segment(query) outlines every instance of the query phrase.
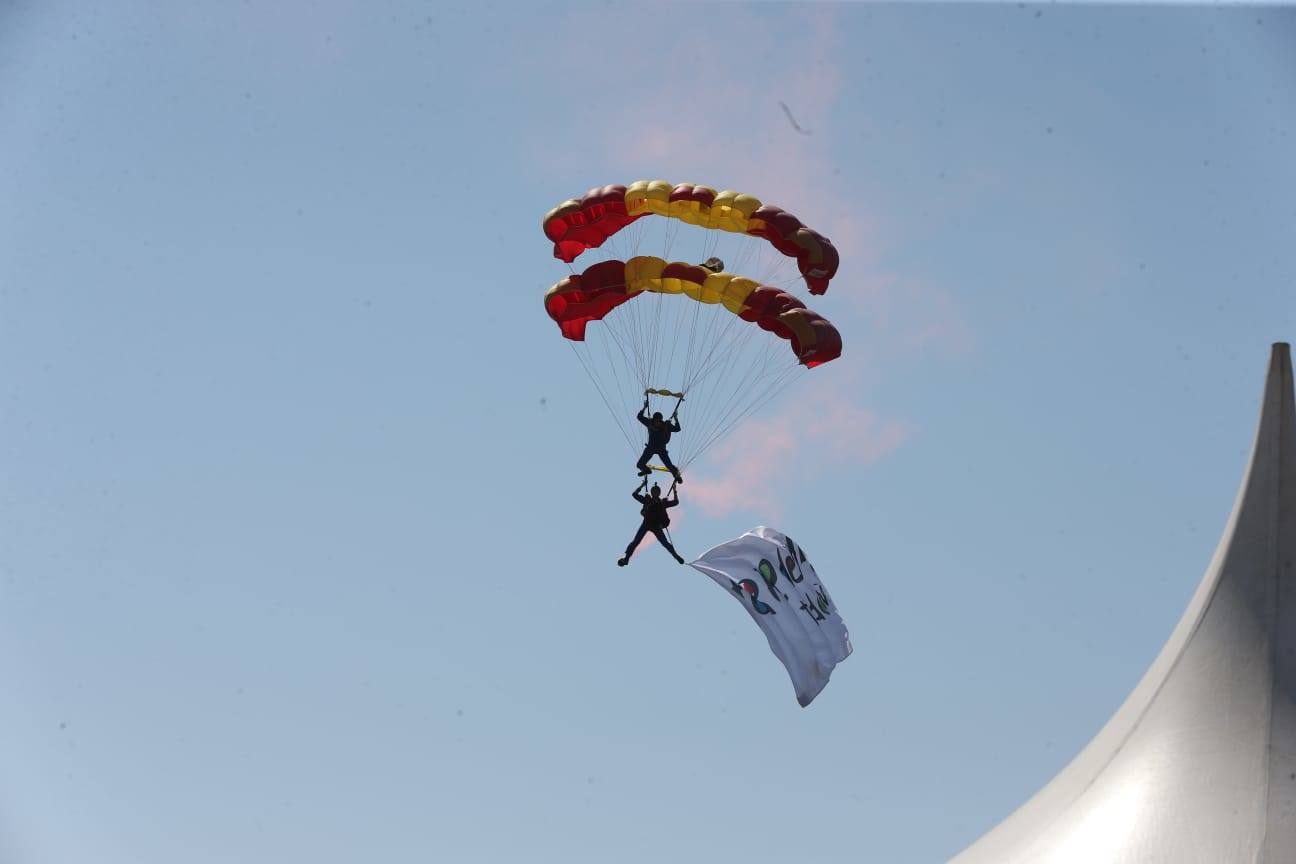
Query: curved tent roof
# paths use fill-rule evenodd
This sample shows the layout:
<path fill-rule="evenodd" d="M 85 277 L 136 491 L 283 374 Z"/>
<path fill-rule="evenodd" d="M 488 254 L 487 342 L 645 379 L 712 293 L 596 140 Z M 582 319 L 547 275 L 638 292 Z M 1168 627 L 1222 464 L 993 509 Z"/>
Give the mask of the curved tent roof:
<path fill-rule="evenodd" d="M 1142 681 L 1092 742 L 1041 791 L 981 839 L 953 859 L 952 864 L 1220 864 L 1289 864 L 1296 861 L 1296 424 L 1289 345 L 1273 346 L 1255 445 L 1233 511 L 1214 556 L 1186 612 Z"/>

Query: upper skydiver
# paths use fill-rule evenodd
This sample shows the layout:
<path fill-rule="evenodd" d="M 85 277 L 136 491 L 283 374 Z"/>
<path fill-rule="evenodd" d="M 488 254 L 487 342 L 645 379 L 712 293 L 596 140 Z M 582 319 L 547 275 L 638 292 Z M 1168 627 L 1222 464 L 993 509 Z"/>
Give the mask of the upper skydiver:
<path fill-rule="evenodd" d="M 667 509 L 679 505 L 678 495 L 673 486 L 669 498 L 662 498 L 660 486 L 654 483 L 649 494 L 640 494 L 648 482 L 645 478 L 632 494 L 633 498 L 642 504 L 641 511 L 642 521 L 633 539 L 626 549 L 624 556 L 617 561 L 618 566 L 626 566 L 632 554 L 648 532 L 652 533 L 667 551 L 681 564 L 685 563 L 683 558 L 679 555 L 665 534 L 665 529 L 670 523 Z"/>
<path fill-rule="evenodd" d="M 650 419 L 647 415 L 649 404 L 649 397 L 646 392 L 643 406 L 636 416 L 639 422 L 648 428 L 648 439 L 644 450 L 636 466 L 640 476 L 647 476 L 652 472 L 647 463 L 651 456 L 656 455 L 662 460 L 664 467 L 672 473 L 677 484 L 683 484 L 682 475 L 672 462 L 667 451 L 667 446 L 673 433 L 681 430 L 678 418 L 679 405 L 683 399 L 681 395 L 669 422 L 664 420 L 661 412 L 654 412 Z"/>

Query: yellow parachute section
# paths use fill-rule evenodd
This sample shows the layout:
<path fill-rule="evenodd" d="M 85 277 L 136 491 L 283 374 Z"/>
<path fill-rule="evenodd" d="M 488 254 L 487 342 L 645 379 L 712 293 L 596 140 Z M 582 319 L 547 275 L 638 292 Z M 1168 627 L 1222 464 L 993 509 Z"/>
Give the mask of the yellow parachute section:
<path fill-rule="evenodd" d="M 761 284 L 752 279 L 728 273 L 713 273 L 700 266 L 667 262 L 659 257 L 639 256 L 625 262 L 625 278 L 627 295 L 645 291 L 664 294 L 683 294 L 701 303 L 722 305 L 734 314 L 741 314 L 747 297 Z"/>
<path fill-rule="evenodd" d="M 679 197 L 677 185 L 660 180 L 641 181 L 627 185 L 624 197 L 626 211 L 629 216 L 637 216 L 649 213 L 678 219 L 686 223 L 710 229 L 717 229 L 740 233 L 748 233 L 753 215 L 762 205 L 761 200 L 753 195 L 730 190 L 718 191 L 709 187 L 685 184 L 692 194 L 687 198 Z"/>

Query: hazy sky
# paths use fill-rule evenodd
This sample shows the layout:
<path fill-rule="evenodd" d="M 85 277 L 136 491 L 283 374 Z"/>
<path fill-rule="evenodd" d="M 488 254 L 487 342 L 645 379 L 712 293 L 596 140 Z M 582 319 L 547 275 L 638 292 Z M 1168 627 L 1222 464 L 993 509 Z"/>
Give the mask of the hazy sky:
<path fill-rule="evenodd" d="M 1224 524 L 1249 449 L 1269 344 L 1296 335 L 1296 11 L 1276 8 L 793 5 L 9 2 L 0 8 L 0 860 L 17 864 L 269 862 L 936 862 L 948 858 L 1025 800 L 1088 741 L 1143 673 L 1186 605 Z M 857 649 L 804 711 L 758 630 L 724 591 L 650 547 L 623 571 L 613 564 L 635 527 L 632 456 L 539 300 L 566 272 L 539 228 L 545 210 L 595 185 L 657 177 L 748 190 L 801 215 L 839 246 L 843 267 L 818 307 L 844 334 L 843 358 L 811 373 L 692 469 L 673 536 L 687 556 L 765 522 L 796 536 L 833 592 Z"/>

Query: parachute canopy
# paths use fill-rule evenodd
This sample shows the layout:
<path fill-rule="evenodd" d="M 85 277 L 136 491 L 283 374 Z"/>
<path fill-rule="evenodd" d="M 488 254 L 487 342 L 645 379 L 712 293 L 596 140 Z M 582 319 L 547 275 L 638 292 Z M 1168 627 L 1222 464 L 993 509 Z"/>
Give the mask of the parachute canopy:
<path fill-rule="evenodd" d="M 641 181 L 631 184 L 599 187 L 548 212 L 542 224 L 557 257 L 567 263 L 568 274 L 545 294 L 544 303 L 634 454 L 643 450 L 645 430 L 635 419 L 645 400 L 673 398 L 652 408 L 677 412 L 682 427 L 669 444 L 672 461 L 683 470 L 806 372 L 841 356 L 843 337 L 826 318 L 806 307 L 804 290 L 821 295 L 838 269 L 838 255 L 831 243 L 797 218 L 750 195 L 692 184 Z M 571 261 L 586 254 L 584 271 L 573 269 Z"/>
<path fill-rule="evenodd" d="M 682 295 L 700 303 L 719 305 L 739 318 L 790 342 L 797 360 L 809 369 L 840 357 L 842 342 L 836 327 L 788 293 L 727 272 L 713 272 L 701 266 L 680 262 L 667 262 L 657 257 L 641 256 L 626 262 L 611 260 L 598 263 L 555 284 L 545 295 L 545 309 L 568 339 L 583 342 L 587 323 L 602 319 L 613 310 L 643 292 Z"/>
<path fill-rule="evenodd" d="M 826 237 L 803 224 L 798 218 L 777 206 L 767 205 L 754 196 L 729 190 L 720 191 L 704 186 L 641 180 L 631 184 L 596 187 L 578 199 L 569 199 L 545 214 L 542 229 L 554 243 L 554 256 L 568 264 L 588 249 L 600 247 L 605 241 L 642 216 L 653 214 L 681 220 L 688 224 L 763 238 L 784 255 L 796 259 L 799 271 L 812 294 L 824 294 L 839 265 L 838 252 Z"/>
<path fill-rule="evenodd" d="M 715 547 L 690 564 L 707 575 L 738 599 L 767 637 L 771 649 L 785 667 L 794 686 L 798 703 L 805 708 L 826 686 L 834 667 L 853 653 L 848 630 L 804 550 L 782 532 L 761 525 L 728 542 Z"/>

